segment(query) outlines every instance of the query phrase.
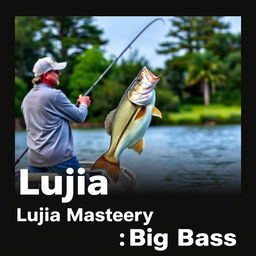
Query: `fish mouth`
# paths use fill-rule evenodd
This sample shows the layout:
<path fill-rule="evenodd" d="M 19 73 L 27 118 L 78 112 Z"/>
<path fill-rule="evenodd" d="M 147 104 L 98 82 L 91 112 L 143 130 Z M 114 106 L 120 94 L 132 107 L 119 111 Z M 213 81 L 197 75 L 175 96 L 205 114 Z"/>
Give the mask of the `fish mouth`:
<path fill-rule="evenodd" d="M 158 82 L 160 78 L 160 76 L 157 76 L 152 73 L 146 66 L 144 66 L 141 71 L 140 74 L 142 74 L 140 75 L 145 74 L 146 77 L 148 81 L 154 82 Z"/>
<path fill-rule="evenodd" d="M 138 105 L 145 105 L 149 103 L 153 94 L 154 89 L 160 78 L 160 76 L 155 76 L 148 68 L 144 66 L 141 70 L 137 76 L 136 80 L 135 80 L 133 85 L 128 93 L 128 97 L 130 101 Z"/>

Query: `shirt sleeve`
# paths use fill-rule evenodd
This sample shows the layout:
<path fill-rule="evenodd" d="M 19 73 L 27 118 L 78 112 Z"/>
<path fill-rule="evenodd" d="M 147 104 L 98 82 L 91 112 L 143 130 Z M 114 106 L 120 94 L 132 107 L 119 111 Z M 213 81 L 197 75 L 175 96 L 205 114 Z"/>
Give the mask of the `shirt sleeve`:
<path fill-rule="evenodd" d="M 88 109 L 86 104 L 81 104 L 79 105 L 81 106 L 77 107 L 69 101 L 69 100 L 62 91 L 58 90 L 56 90 L 56 96 L 54 104 L 56 111 L 57 109 L 57 114 L 62 117 L 62 118 L 72 122 L 81 123 L 85 120 L 88 113 Z"/>

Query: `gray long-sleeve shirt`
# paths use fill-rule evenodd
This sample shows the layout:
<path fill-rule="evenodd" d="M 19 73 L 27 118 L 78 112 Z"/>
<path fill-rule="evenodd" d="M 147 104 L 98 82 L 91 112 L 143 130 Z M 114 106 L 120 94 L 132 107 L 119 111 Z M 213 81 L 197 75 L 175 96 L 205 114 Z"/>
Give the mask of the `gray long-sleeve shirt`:
<path fill-rule="evenodd" d="M 87 105 L 81 103 L 79 108 L 72 104 L 62 91 L 41 83 L 42 84 L 36 84 L 24 98 L 22 104 L 21 109 L 23 113 L 26 125 L 27 135 L 27 144 L 29 148 L 28 154 L 28 158 L 31 165 L 37 167 L 47 167 L 61 163 L 70 159 L 73 157 L 73 140 L 70 122 L 82 123 L 85 119 L 88 113 Z"/>

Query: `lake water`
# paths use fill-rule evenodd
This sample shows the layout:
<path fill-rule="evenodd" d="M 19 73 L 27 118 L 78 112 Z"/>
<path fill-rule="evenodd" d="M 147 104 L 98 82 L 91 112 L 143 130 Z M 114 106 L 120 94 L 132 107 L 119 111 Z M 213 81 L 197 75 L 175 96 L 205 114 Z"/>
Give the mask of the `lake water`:
<path fill-rule="evenodd" d="M 149 192 L 158 193 L 158 192 L 169 193 L 240 193 L 241 185 L 241 125 L 226 125 L 224 126 L 165 126 L 157 127 L 153 126 L 148 129 L 145 136 L 145 148 L 141 155 L 130 149 L 126 149 L 121 155 L 120 161 L 122 165 L 130 169 L 135 173 L 138 183 L 136 190 L 139 193 Z M 110 138 L 107 134 L 104 129 L 73 129 L 75 155 L 77 156 L 79 160 L 94 161 L 108 149 Z M 23 152 L 26 147 L 26 135 L 24 131 L 15 131 L 15 160 Z M 27 167 L 27 156 L 26 154 L 16 167 L 18 169 Z"/>

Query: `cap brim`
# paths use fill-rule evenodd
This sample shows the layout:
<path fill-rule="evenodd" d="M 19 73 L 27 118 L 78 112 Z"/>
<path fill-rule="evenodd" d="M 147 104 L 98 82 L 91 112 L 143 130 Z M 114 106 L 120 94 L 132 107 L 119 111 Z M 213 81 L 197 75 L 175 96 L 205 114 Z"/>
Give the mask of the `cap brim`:
<path fill-rule="evenodd" d="M 56 70 L 61 70 L 65 68 L 67 64 L 67 62 L 60 62 L 62 63 L 57 63 L 54 67 L 53 69 Z"/>

